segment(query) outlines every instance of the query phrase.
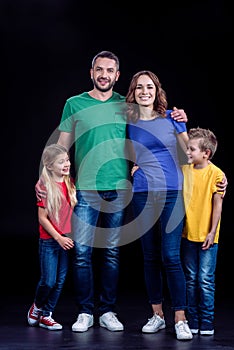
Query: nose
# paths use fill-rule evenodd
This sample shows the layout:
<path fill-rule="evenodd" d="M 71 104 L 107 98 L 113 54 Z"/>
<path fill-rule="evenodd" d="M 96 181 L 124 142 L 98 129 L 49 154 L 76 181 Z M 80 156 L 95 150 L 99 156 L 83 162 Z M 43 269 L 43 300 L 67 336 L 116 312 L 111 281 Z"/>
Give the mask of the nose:
<path fill-rule="evenodd" d="M 105 78 L 108 76 L 108 71 L 104 69 L 103 68 L 101 76 Z"/>

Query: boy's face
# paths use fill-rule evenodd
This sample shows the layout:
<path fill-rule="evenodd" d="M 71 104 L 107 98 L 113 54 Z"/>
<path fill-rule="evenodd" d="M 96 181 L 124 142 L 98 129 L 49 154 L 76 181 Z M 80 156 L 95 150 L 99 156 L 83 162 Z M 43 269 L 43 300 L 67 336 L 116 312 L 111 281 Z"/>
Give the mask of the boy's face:
<path fill-rule="evenodd" d="M 199 143 L 200 139 L 189 139 L 186 153 L 188 157 L 188 164 L 200 164 L 205 160 L 203 159 L 207 159 L 207 155 L 206 151 L 202 151 L 199 146 Z"/>

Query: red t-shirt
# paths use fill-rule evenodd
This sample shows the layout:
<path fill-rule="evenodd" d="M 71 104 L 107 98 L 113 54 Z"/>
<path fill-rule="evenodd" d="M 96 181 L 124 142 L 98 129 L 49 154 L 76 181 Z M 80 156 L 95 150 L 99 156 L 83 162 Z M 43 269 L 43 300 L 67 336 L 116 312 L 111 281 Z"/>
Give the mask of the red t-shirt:
<path fill-rule="evenodd" d="M 49 219 L 54 228 L 61 234 L 67 234 L 71 233 L 71 218 L 73 210 L 70 205 L 70 199 L 69 201 L 68 191 L 65 182 L 60 182 L 62 183 L 57 183 L 61 188 L 64 196 L 62 198 L 61 207 L 59 213 L 59 223 L 54 220 L 53 218 L 53 222 L 49 217 Z M 45 230 L 41 224 L 39 224 L 39 230 L 40 238 L 44 239 L 48 239 L 52 236 L 46 232 L 48 231 Z M 37 202 L 37 206 L 46 208 L 47 206 L 47 202 L 46 198 L 41 199 L 43 200 Z"/>

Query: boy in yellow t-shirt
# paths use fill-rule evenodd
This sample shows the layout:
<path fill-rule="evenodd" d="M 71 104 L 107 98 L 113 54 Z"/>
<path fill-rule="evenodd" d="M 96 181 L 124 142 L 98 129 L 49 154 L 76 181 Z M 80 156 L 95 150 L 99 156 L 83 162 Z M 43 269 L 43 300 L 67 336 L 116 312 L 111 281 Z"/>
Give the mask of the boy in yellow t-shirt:
<path fill-rule="evenodd" d="M 221 180 L 223 176 L 223 172 L 210 161 L 216 152 L 217 146 L 217 140 L 215 135 L 208 129 L 198 128 L 191 128 L 188 133 L 189 138 L 187 150 L 188 164 L 182 166 L 184 178 L 183 190 L 185 206 L 185 221 L 181 246 L 182 260 L 186 278 L 187 296 L 187 300 L 188 306 L 187 313 L 190 329 L 193 334 L 210 335 L 214 334 L 214 317 L 215 275 L 218 247 L 219 233 L 223 199 L 222 192 L 218 190 L 216 186 Z"/>

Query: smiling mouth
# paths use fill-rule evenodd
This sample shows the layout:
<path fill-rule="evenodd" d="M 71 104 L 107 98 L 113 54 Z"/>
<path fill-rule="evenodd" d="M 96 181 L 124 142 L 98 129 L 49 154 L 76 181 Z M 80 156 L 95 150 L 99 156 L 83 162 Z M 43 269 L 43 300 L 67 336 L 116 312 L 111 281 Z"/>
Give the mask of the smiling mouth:
<path fill-rule="evenodd" d="M 150 96 L 141 96 L 140 99 L 143 100 L 147 100 L 151 98 Z"/>

